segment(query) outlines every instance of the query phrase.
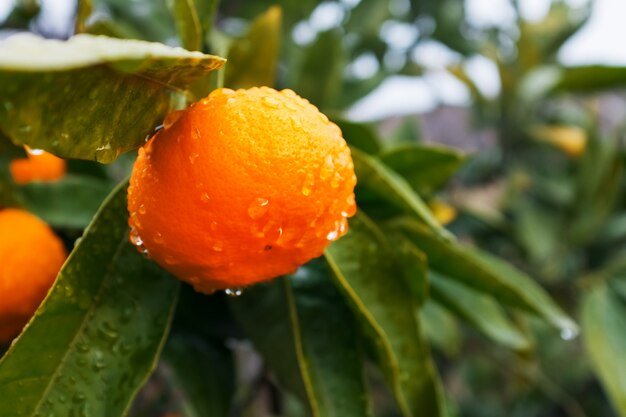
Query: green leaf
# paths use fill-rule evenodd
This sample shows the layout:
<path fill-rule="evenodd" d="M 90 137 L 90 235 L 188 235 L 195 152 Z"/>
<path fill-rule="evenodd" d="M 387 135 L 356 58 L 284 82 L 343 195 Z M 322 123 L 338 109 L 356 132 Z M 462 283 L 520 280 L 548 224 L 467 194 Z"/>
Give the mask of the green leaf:
<path fill-rule="evenodd" d="M 193 335 L 176 335 L 169 339 L 163 351 L 163 362 L 169 371 L 168 383 L 171 384 L 182 404 L 182 416 L 187 417 L 228 417 L 230 413 L 231 403 L 234 393 L 234 361 L 231 353 L 225 346 L 207 342 Z"/>
<path fill-rule="evenodd" d="M 132 38 L 164 43 L 168 43 L 177 37 L 175 22 L 165 0 L 90 0 L 93 1 L 95 13 L 88 18 L 89 24 L 86 29 L 88 33 L 92 33 L 93 24 L 97 25 L 101 22 L 106 21 L 110 23 L 114 23 L 116 27 L 121 27 L 132 30 L 135 35 Z"/>
<path fill-rule="evenodd" d="M 303 55 L 298 70 L 291 72 L 297 76 L 292 88 L 299 94 L 309 100 L 323 111 L 336 108 L 342 91 L 343 76 L 347 59 L 343 39 L 343 34 L 338 28 L 317 34 L 317 38 L 312 44 L 300 51 Z"/>
<path fill-rule="evenodd" d="M 27 156 L 26 152 L 24 147 L 13 144 L 9 138 L 0 131 L 0 163 L 8 162 L 13 159 L 22 158 L 26 158 Z"/>
<path fill-rule="evenodd" d="M 112 186 L 109 182 L 86 176 L 67 175 L 62 180 L 51 182 L 34 182 L 19 187 L 18 191 L 26 209 L 38 216 L 53 227 L 61 227 L 83 229 L 88 225 L 102 202 L 111 190 Z"/>
<path fill-rule="evenodd" d="M 595 370 L 603 384 L 620 416 L 626 416 L 626 363 L 624 359 L 626 355 L 626 309 L 626 302 L 612 293 L 606 285 L 600 284 L 584 297 L 582 311 L 582 326 L 585 345 Z"/>
<path fill-rule="evenodd" d="M 330 281 L 328 270 L 322 261 L 316 260 L 302 267 L 292 276 L 246 289 L 242 296 L 232 301 L 231 305 L 239 323 L 275 372 L 282 386 L 296 395 L 309 406 L 311 414 L 315 417 L 335 416 L 350 417 L 370 416 L 362 373 L 361 357 L 356 330 L 351 313 Z"/>
<path fill-rule="evenodd" d="M 568 67 L 560 69 L 560 76 L 552 91 L 563 92 L 561 91 L 574 92 L 590 92 L 618 88 L 626 85 L 626 67 L 620 67 L 600 65 L 591 65 L 587 66 Z"/>
<path fill-rule="evenodd" d="M 528 350 L 531 346 L 530 342 L 526 337 L 510 320 L 494 297 L 481 293 L 466 286 L 436 273 L 430 273 L 430 279 L 433 299 L 454 312 L 487 337 L 497 343 L 514 350 Z"/>
<path fill-rule="evenodd" d="M 350 302 L 355 314 L 361 321 L 376 353 L 378 362 L 396 399 L 402 416 L 445 416 L 445 405 L 440 398 L 441 390 L 435 368 L 417 318 L 418 308 L 417 302 L 402 275 L 402 268 L 397 261 L 394 251 L 378 228 L 361 213 L 351 219 L 349 232 L 341 239 L 335 242 L 326 250 L 325 255 L 338 285 Z"/>
<path fill-rule="evenodd" d="M 358 179 L 357 186 L 357 198 L 359 194 L 358 188 L 364 188 L 376 194 L 395 206 L 406 211 L 425 223 L 436 233 L 444 239 L 454 239 L 452 235 L 440 225 L 421 198 L 417 195 L 406 181 L 402 177 L 379 160 L 364 153 L 356 149 L 352 148 L 352 157 L 354 162 L 355 170 Z"/>
<path fill-rule="evenodd" d="M 424 329 L 424 333 L 435 349 L 439 350 L 450 356 L 458 354 L 461 344 L 461 332 L 456 318 L 448 311 L 431 298 L 420 308 L 420 322 Z"/>
<path fill-rule="evenodd" d="M 233 42 L 227 55 L 228 63 L 225 69 L 225 86 L 234 89 L 258 86 L 273 86 L 275 81 L 280 49 L 281 27 L 281 8 L 277 6 L 272 6 L 264 13 L 251 22 L 249 29 L 245 36 Z"/>
<path fill-rule="evenodd" d="M 154 367 L 168 331 L 178 292 L 179 283 L 152 262 L 142 257 L 128 240 L 126 201 L 126 184 L 122 184 L 107 200 L 64 265 L 55 284 L 31 321 L 0 362 L 0 398 L 16 401 L 0 401 L 0 416 L 39 415 L 78 416 L 82 415 L 115 417 L 125 415 L 134 396 Z"/>
<path fill-rule="evenodd" d="M 578 334 L 578 329 L 575 323 L 550 297 L 533 279 L 506 262 L 484 252 L 449 241 L 444 241 L 438 238 L 422 225 L 411 220 L 398 220 L 391 224 L 397 227 L 421 250 L 428 256 L 429 265 L 431 269 L 478 290 L 486 293 L 498 299 L 501 303 L 523 309 L 539 316 L 560 330 L 564 334 Z"/>
<path fill-rule="evenodd" d="M 181 41 L 181 45 L 186 49 L 192 51 L 197 51 L 202 49 L 202 27 L 199 18 L 194 0 L 167 0 L 167 4 L 174 18 L 178 34 Z"/>
<path fill-rule="evenodd" d="M 105 163 L 113 161 L 119 154 L 139 147 L 172 108 L 172 102 L 179 100 L 184 91 L 195 79 L 223 65 L 222 58 L 146 42 L 80 35 L 67 41 L 45 40 L 32 35 L 16 35 L 3 43 L 0 48 L 0 127 L 14 142 L 49 151 L 61 157 L 96 160 Z"/>
<path fill-rule="evenodd" d="M 413 189 L 421 194 L 431 194 L 446 183 L 459 168 L 465 160 L 464 155 L 454 149 L 438 146 L 429 146 L 410 144 L 405 144 L 383 151 L 380 158 L 382 162 L 406 179 Z"/>
<path fill-rule="evenodd" d="M 381 148 L 379 140 L 373 126 L 366 124 L 353 122 L 343 119 L 333 118 L 333 122 L 339 126 L 345 139 L 349 145 L 371 155 L 378 154 Z"/>

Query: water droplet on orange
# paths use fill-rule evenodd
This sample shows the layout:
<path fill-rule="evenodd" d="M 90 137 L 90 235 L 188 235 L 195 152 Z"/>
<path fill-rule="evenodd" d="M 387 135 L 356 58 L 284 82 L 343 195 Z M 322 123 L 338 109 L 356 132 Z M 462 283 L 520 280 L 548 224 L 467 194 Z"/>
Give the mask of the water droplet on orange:
<path fill-rule="evenodd" d="M 328 179 L 333 175 L 334 171 L 334 164 L 332 155 L 327 155 L 322 166 L 320 170 L 320 178 L 323 182 L 324 181 Z"/>
<path fill-rule="evenodd" d="M 247 209 L 249 217 L 255 220 L 259 219 L 267 213 L 268 209 L 269 200 L 264 198 L 256 198 Z"/>
<path fill-rule="evenodd" d="M 278 108 L 279 106 L 279 102 L 274 98 L 269 96 L 266 96 L 262 97 L 261 101 L 264 106 L 272 108 Z"/>
<path fill-rule="evenodd" d="M 168 129 L 182 116 L 183 112 L 182 110 L 176 110 L 171 112 L 170 112 L 165 118 L 163 122 L 163 129 Z"/>
<path fill-rule="evenodd" d="M 164 239 L 161 233 L 157 232 L 154 236 L 153 238 L 154 242 L 158 244 L 162 244 L 164 243 Z"/>

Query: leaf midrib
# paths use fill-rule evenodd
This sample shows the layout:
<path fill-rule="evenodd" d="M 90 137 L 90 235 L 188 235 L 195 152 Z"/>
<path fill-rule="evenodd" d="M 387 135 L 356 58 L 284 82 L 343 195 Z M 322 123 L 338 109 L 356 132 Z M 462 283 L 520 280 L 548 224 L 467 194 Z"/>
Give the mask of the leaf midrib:
<path fill-rule="evenodd" d="M 50 376 L 49 381 L 34 409 L 31 415 L 36 416 L 40 408 L 51 389 L 54 381 L 60 372 L 68 358 L 71 352 L 74 352 L 74 348 L 77 341 L 77 337 L 81 334 L 87 323 L 87 319 L 95 309 L 95 307 L 100 306 L 102 294 L 106 285 L 107 277 L 109 277 L 115 264 L 115 260 L 119 257 L 121 250 L 123 249 L 126 242 L 126 236 L 124 234 L 118 243 L 114 254 L 105 273 L 102 277 L 101 281 L 95 296 L 94 297 L 94 301 L 88 310 L 83 315 L 83 319 L 79 327 L 75 333 L 67 349 L 54 373 Z"/>
<path fill-rule="evenodd" d="M 393 379 L 394 389 L 400 400 L 399 405 L 404 416 L 412 417 L 412 415 L 403 391 L 399 381 L 399 367 L 398 360 L 392 347 L 388 341 L 388 336 L 383 327 L 380 326 L 377 321 L 364 306 L 361 299 L 348 283 L 340 269 L 330 253 L 325 250 L 325 256 L 336 277 L 340 282 L 345 291 L 349 294 L 351 298 L 368 322 L 379 336 L 385 351 L 390 361 L 390 368 L 394 377 Z"/>

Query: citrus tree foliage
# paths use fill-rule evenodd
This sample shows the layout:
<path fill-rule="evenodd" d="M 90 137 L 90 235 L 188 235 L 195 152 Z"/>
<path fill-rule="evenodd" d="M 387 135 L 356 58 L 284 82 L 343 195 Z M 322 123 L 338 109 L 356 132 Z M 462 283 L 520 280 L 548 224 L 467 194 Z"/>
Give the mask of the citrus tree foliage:
<path fill-rule="evenodd" d="M 219 85 L 244 88 L 256 85 L 290 86 L 326 111 L 340 110 L 377 86 L 389 73 L 418 74 L 420 69 L 409 60 L 394 69 L 383 67 L 365 80 L 344 75 L 344 66 L 364 54 L 372 54 L 380 65 L 390 46 L 378 37 L 379 25 L 388 20 L 438 19 L 436 28 L 424 33 L 464 52 L 471 46 L 457 41 L 462 2 L 406 2 L 404 13 L 396 13 L 387 1 L 364 1 L 344 8 L 344 26 L 321 31 L 306 47 L 293 43 L 290 32 L 318 6 L 316 1 L 285 2 L 282 8 L 268 2 L 82 0 L 78 5 L 75 30 L 84 34 L 65 41 L 47 41 L 29 35 L 0 45 L 0 175 L 1 205 L 28 207 L 61 232 L 72 251 L 43 305 L 0 360 L 0 415 L 102 415 L 108 417 L 176 412 L 185 417 L 246 415 L 261 389 L 269 389 L 274 415 L 363 417 L 386 413 L 405 417 L 450 415 L 453 409 L 432 350 L 453 351 L 458 343 L 458 322 L 478 332 L 486 342 L 523 356 L 531 353 L 534 341 L 526 321 L 540 321 L 551 329 L 546 337 L 572 339 L 579 327 L 542 286 L 522 270 L 480 248 L 460 240 L 442 225 L 427 204 L 465 161 L 459 151 L 407 141 L 399 145 L 378 136 L 371 127 L 335 118 L 352 150 L 358 182 L 356 192 L 359 213 L 350 221 L 348 234 L 294 274 L 242 290 L 234 289 L 208 296 L 195 293 L 139 254 L 127 238 L 126 181 L 136 150 L 159 125 L 167 112 L 186 106 Z M 603 325 L 607 332 L 589 333 L 584 339 L 618 409 L 623 409 L 624 384 L 618 367 L 606 366 L 606 356 L 624 353 L 618 322 L 608 318 L 623 312 L 623 285 L 598 285 L 585 301 L 583 326 Z M 58 183 L 19 186 L 11 182 L 6 165 L 21 154 L 17 144 L 48 150 L 70 159 L 69 175 Z M 246 379 L 236 374 L 251 346 L 261 359 L 256 374 Z M 160 403 L 139 390 L 153 372 L 161 391 Z M 15 27 L 28 16 L 21 2 L 9 21 Z M 164 46 L 174 40 L 191 51 Z M 344 41 L 344 30 L 354 35 L 355 42 Z M 578 81 L 574 72 L 561 85 Z M 390 399 L 381 405 L 379 392 Z"/>

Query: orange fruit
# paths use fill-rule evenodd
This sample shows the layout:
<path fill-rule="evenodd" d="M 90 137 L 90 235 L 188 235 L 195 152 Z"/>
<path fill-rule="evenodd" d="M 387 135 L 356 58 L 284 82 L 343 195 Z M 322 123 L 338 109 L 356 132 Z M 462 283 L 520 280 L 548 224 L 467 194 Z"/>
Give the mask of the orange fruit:
<path fill-rule="evenodd" d="M 17 209 L 5 209 L 0 212 L 0 344 L 7 342 L 17 335 L 28 321 L 44 298 L 55 279 L 66 257 L 65 249 L 61 241 L 45 223 L 35 216 L 25 211 Z"/>
<path fill-rule="evenodd" d="M 347 218 L 356 212 L 353 190 L 356 182 L 350 151 L 338 127 L 332 123 L 314 106 L 290 90 L 278 91 L 265 87 L 242 90 L 219 89 L 187 109 L 167 117 L 161 130 L 141 148 L 132 172 L 128 194 L 129 221 L 132 241 L 164 268 L 202 292 L 211 293 L 215 290 L 242 287 L 295 271 L 297 267 L 322 254 L 325 246 L 347 232 Z"/>
<path fill-rule="evenodd" d="M 66 161 L 42 150 L 34 150 L 27 148 L 27 157 L 13 160 L 10 164 L 10 172 L 15 182 L 19 184 L 24 184 L 36 181 L 54 181 L 64 176 L 66 171 Z"/>

